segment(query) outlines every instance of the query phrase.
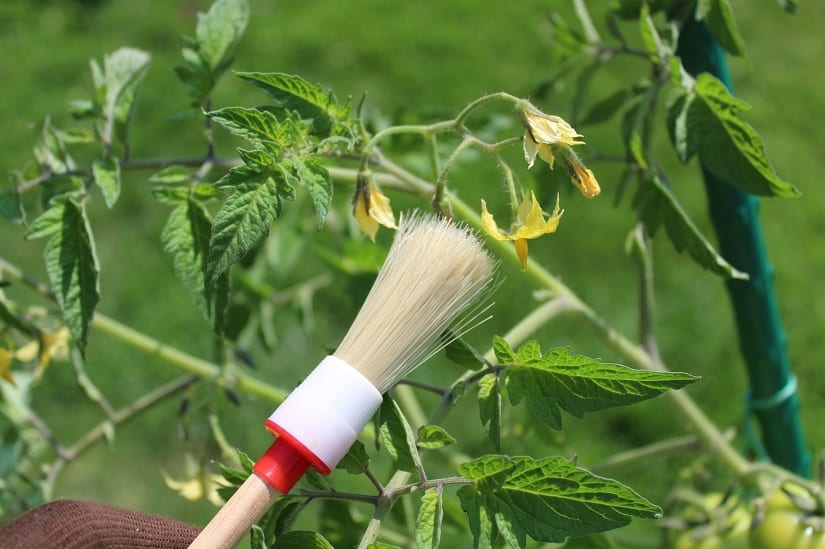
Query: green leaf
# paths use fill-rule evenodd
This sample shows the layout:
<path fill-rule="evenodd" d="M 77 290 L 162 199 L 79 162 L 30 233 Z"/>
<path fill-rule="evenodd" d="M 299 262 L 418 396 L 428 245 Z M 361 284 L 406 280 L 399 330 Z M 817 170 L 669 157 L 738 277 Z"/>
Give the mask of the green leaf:
<path fill-rule="evenodd" d="M 483 355 L 470 345 L 462 338 L 457 336 L 452 332 L 448 332 L 445 338 L 449 342 L 445 348 L 445 354 L 446 358 L 459 365 L 469 370 L 477 370 L 485 363 Z"/>
<path fill-rule="evenodd" d="M 133 109 L 137 87 L 147 71 L 150 63 L 150 57 L 148 53 L 134 48 L 123 47 L 104 57 L 102 70 L 93 60 L 91 64 L 98 95 L 102 99 L 101 108 L 107 127 L 112 126 L 121 143 L 125 143 L 127 128 Z"/>
<path fill-rule="evenodd" d="M 618 364 L 606 363 L 583 356 L 571 355 L 566 348 L 552 349 L 542 356 L 535 341 L 524 345 L 516 354 L 516 360 L 504 364 L 505 383 L 511 404 L 516 405 L 524 399 L 532 414 L 555 429 L 561 429 L 561 408 L 579 419 L 585 413 L 631 404 L 657 396 L 667 390 L 680 388 L 699 379 L 689 374 L 674 372 L 656 372 L 632 369 Z M 521 350 L 530 346 L 529 355 Z"/>
<path fill-rule="evenodd" d="M 466 513 L 479 516 L 479 508 L 485 509 L 487 517 L 495 517 L 495 523 L 503 537 L 513 546 L 524 547 L 527 535 L 538 542 L 562 542 L 568 537 L 576 537 L 601 532 L 626 525 L 633 517 L 658 518 L 662 510 L 629 488 L 615 481 L 597 476 L 560 457 L 537 459 L 526 457 L 487 456 L 459 466 L 459 472 L 471 481 L 476 479 L 465 474 L 465 470 L 477 471 L 491 464 L 510 463 L 510 468 L 506 477 L 496 489 L 492 490 L 464 487 L 458 492 Z M 475 531 L 471 517 L 471 530 Z"/>
<path fill-rule="evenodd" d="M 187 192 L 179 201 L 171 213 L 163 230 L 161 236 L 165 251 L 173 255 L 175 273 L 197 306 L 211 322 L 214 332 L 218 335 L 223 335 L 229 298 L 229 281 L 226 273 L 221 274 L 213 284 L 206 285 L 207 258 L 209 253 L 210 236 L 212 228 L 212 223 L 208 213 L 202 204 L 190 197 Z"/>
<path fill-rule="evenodd" d="M 642 4 L 639 16 L 639 26 L 641 35 L 645 50 L 648 54 L 652 62 L 659 63 L 669 55 L 661 39 L 653 21 L 647 3 Z"/>
<path fill-rule="evenodd" d="M 311 198 L 316 214 L 318 229 L 322 228 L 330 207 L 332 200 L 333 187 L 331 178 L 327 169 L 323 167 L 317 159 L 312 158 L 308 158 L 303 160 L 297 160 L 293 161 L 293 166 L 296 175 L 299 181 L 307 190 Z"/>
<path fill-rule="evenodd" d="M 441 493 L 439 489 L 435 488 L 429 488 L 423 493 L 416 521 L 415 540 L 417 549 L 431 549 L 439 547 L 441 536 L 441 526 L 443 518 L 443 510 Z"/>
<path fill-rule="evenodd" d="M 768 196 L 795 197 L 801 194 L 794 186 L 780 179 L 769 162 L 760 137 L 754 129 L 740 117 L 740 111 L 748 110 L 748 105 L 732 96 L 718 79 L 706 72 L 697 77 L 693 90 L 686 97 L 677 96 L 668 109 L 668 124 L 674 145 L 682 160 L 686 162 L 696 150 L 704 167 L 718 178 L 748 193 Z"/>
<path fill-rule="evenodd" d="M 9 174 L 10 188 L 5 188 L 0 191 L 0 215 L 16 224 L 24 224 L 26 220 L 25 212 L 19 188 L 19 184 L 22 179 L 22 175 L 18 172 L 13 172 Z"/>
<path fill-rule="evenodd" d="M 307 531 L 291 531 L 276 538 L 275 542 L 272 546 L 273 549 L 335 549 L 322 535 L 315 532 Z"/>
<path fill-rule="evenodd" d="M 108 158 L 95 160 L 92 166 L 92 171 L 95 182 L 101 190 L 107 207 L 111 208 L 114 204 L 119 196 L 121 188 L 120 171 L 120 166 L 117 158 Z"/>
<path fill-rule="evenodd" d="M 686 251 L 695 262 L 712 273 L 728 278 L 747 280 L 749 275 L 736 269 L 723 258 L 699 230 L 684 210 L 670 188 L 661 181 L 656 173 L 651 173 L 644 180 L 634 200 L 634 206 L 638 210 L 640 219 L 644 222 L 649 231 L 653 233 L 663 221 L 669 238 L 678 252 Z"/>
<path fill-rule="evenodd" d="M 786 11 L 789 13 L 796 13 L 797 4 L 796 0 L 777 0 L 778 4 Z"/>
<path fill-rule="evenodd" d="M 297 112 L 303 118 L 312 120 L 315 133 L 328 134 L 334 122 L 345 120 L 349 115 L 349 107 L 337 105 L 334 94 L 325 92 L 320 86 L 311 84 L 299 76 L 280 73 L 238 72 L 238 76 L 255 85 L 276 102 L 279 107 Z"/>
<path fill-rule="evenodd" d="M 215 183 L 220 188 L 232 190 L 215 216 L 209 248 L 206 282 L 211 285 L 231 265 L 238 261 L 263 238 L 268 234 L 271 223 L 281 214 L 281 204 L 279 186 L 270 174 L 253 172 L 236 168 L 230 171 L 229 177 Z"/>
<path fill-rule="evenodd" d="M 291 145 L 290 137 L 290 129 L 286 123 L 281 123 L 275 115 L 269 111 L 255 108 L 235 107 L 227 107 L 219 110 L 207 112 L 206 116 L 216 121 L 233 134 L 255 143 L 260 143 L 266 146 L 271 150 L 276 152 Z"/>
<path fill-rule="evenodd" d="M 399 546 L 379 541 L 371 544 L 366 549 L 403 549 Z"/>
<path fill-rule="evenodd" d="M 51 125 L 51 121 L 48 118 L 44 121 L 42 129 L 34 146 L 33 153 L 36 161 L 39 166 L 46 169 L 53 174 L 61 174 L 68 171 L 74 170 L 76 166 L 59 132 Z"/>
<path fill-rule="evenodd" d="M 499 336 L 494 336 L 492 345 L 494 352 L 499 364 L 503 364 L 513 362 L 515 359 L 515 355 L 510 346 L 505 339 Z"/>
<path fill-rule="evenodd" d="M 354 547 L 358 546 L 364 530 L 367 526 L 365 520 L 358 520 L 361 515 L 355 516 L 352 509 L 354 502 L 343 500 L 323 499 L 321 503 L 319 531 L 325 533 L 328 541 L 337 548 Z"/>
<path fill-rule="evenodd" d="M 737 27 L 732 7 L 729 0 L 699 0 L 696 9 L 696 20 L 704 20 L 706 26 L 715 40 L 730 54 L 740 57 L 744 56 L 744 42 Z"/>
<path fill-rule="evenodd" d="M 192 179 L 192 174 L 190 169 L 186 167 L 178 165 L 172 165 L 164 168 L 150 177 L 149 181 L 153 183 L 172 185 L 189 183 Z"/>
<path fill-rule="evenodd" d="M 286 495 L 279 498 L 258 522 L 259 526 L 263 529 L 267 543 L 272 544 L 274 540 L 290 530 L 301 511 L 306 506 L 306 500 L 297 496 L 292 496 Z"/>
<path fill-rule="evenodd" d="M 490 512 L 486 501 L 487 497 L 486 494 L 479 492 L 472 486 L 465 486 L 457 491 L 460 504 L 467 516 L 471 533 L 472 533 L 474 541 L 473 549 L 492 549 L 497 535 L 497 530 L 494 519 Z"/>
<path fill-rule="evenodd" d="M 435 425 L 423 425 L 418 430 L 418 447 L 426 449 L 439 449 L 450 445 L 457 442 L 446 430 L 439 426 Z"/>
<path fill-rule="evenodd" d="M 479 413 L 482 425 L 493 445 L 496 451 L 501 451 L 501 445 L 500 429 L 501 425 L 501 394 L 498 375 L 492 374 L 486 374 L 479 382 L 479 391 L 478 395 L 479 405 Z"/>
<path fill-rule="evenodd" d="M 250 549 L 268 549 L 268 545 L 266 544 L 263 530 L 257 525 L 252 525 L 250 532 Z"/>
<path fill-rule="evenodd" d="M 35 238 L 50 236 L 44 251 L 46 266 L 51 286 L 63 314 L 64 321 L 81 352 L 85 352 L 90 323 L 100 296 L 98 281 L 99 268 L 91 230 L 83 207 L 72 199 L 56 201 L 53 206 L 32 223 L 28 237 Z"/>
<path fill-rule="evenodd" d="M 356 440 L 345 455 L 337 465 L 335 469 L 342 469 L 351 474 L 360 474 L 366 471 L 369 465 L 370 460 L 365 447 L 361 441 Z"/>
<path fill-rule="evenodd" d="M 378 423 L 378 438 L 388 451 L 398 469 L 412 473 L 420 463 L 420 459 L 412 429 L 395 401 L 386 393 L 379 410 Z"/>
<path fill-rule="evenodd" d="M 216 0 L 206 13 L 199 13 L 196 29 L 196 39 L 199 53 L 201 58 L 211 70 L 214 82 L 231 64 L 238 44 L 247 26 L 249 17 L 249 8 L 246 0 Z"/>
<path fill-rule="evenodd" d="M 457 471 L 464 477 L 475 482 L 476 490 L 482 493 L 487 493 L 492 492 L 502 487 L 509 474 L 515 469 L 515 463 L 509 456 L 497 455 L 484 456 L 484 457 L 460 464 Z"/>

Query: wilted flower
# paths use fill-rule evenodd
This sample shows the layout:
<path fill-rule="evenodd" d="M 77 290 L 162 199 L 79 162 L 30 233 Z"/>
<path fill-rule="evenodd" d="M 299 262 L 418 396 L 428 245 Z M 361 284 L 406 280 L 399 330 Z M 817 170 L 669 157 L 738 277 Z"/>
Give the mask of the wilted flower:
<path fill-rule="evenodd" d="M 358 174 L 356 192 L 353 202 L 353 214 L 360 228 L 374 243 L 379 224 L 389 228 L 397 229 L 394 215 L 390 206 L 390 201 L 380 190 L 374 182 L 369 173 L 363 173 Z"/>
<path fill-rule="evenodd" d="M 592 198 L 600 194 L 600 187 L 592 171 L 586 168 L 571 147 L 585 142 L 576 140 L 580 135 L 561 117 L 545 114 L 529 104 L 521 110 L 522 119 L 525 129 L 523 143 L 525 158 L 528 164 L 528 168 L 533 166 L 536 155 L 545 160 L 552 169 L 556 160 L 563 166 L 570 175 L 572 181 L 586 197 Z"/>
<path fill-rule="evenodd" d="M 509 232 L 502 231 L 497 225 L 493 216 L 487 211 L 486 202 L 482 200 L 482 208 L 481 219 L 484 230 L 496 240 L 513 240 L 523 270 L 525 270 L 528 254 L 528 239 L 533 239 L 556 231 L 563 211 L 559 209 L 558 196 L 552 213 L 546 220 L 540 205 L 531 190 L 529 198 L 525 195 L 518 207 L 517 218 Z"/>

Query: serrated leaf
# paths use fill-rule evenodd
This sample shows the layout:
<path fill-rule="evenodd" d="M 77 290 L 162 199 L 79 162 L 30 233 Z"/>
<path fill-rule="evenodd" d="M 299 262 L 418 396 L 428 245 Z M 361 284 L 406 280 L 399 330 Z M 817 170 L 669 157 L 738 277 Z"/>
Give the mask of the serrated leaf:
<path fill-rule="evenodd" d="M 497 455 L 489 455 L 459 465 L 458 472 L 464 477 L 475 482 L 476 489 L 481 493 L 486 493 L 494 491 L 501 487 L 508 476 L 515 469 L 515 464 L 509 456 Z"/>
<path fill-rule="evenodd" d="M 51 235 L 44 249 L 46 266 L 51 286 L 62 312 L 64 321 L 81 352 L 85 352 L 90 323 L 99 299 L 99 290 L 98 279 L 99 267 L 91 231 L 84 208 L 73 200 L 69 199 L 56 203 L 33 223 L 28 236 L 34 238 Z"/>
<path fill-rule="evenodd" d="M 305 187 L 311 198 L 316 214 L 318 229 L 322 228 L 330 207 L 332 200 L 333 189 L 331 177 L 327 169 L 323 167 L 317 159 L 309 158 L 302 160 L 295 160 L 292 164 L 298 181 Z"/>
<path fill-rule="evenodd" d="M 257 144 L 258 143 L 265 145 L 269 150 L 276 152 L 291 145 L 289 128 L 286 123 L 282 123 L 272 112 L 256 108 L 234 107 L 227 107 L 219 110 L 207 112 L 206 116 L 216 121 L 233 134 Z"/>
<path fill-rule="evenodd" d="M 714 39 L 730 54 L 740 57 L 744 56 L 744 42 L 737 27 L 732 7 L 729 0 L 698 0 L 696 8 L 696 19 L 704 22 Z"/>
<path fill-rule="evenodd" d="M 365 447 L 361 441 L 356 440 L 342 459 L 336 466 L 336 469 L 342 469 L 351 474 L 360 474 L 366 471 L 369 465 L 370 460 Z"/>
<path fill-rule="evenodd" d="M 206 285 L 207 258 L 209 251 L 212 222 L 207 211 L 202 204 L 189 197 L 187 192 L 179 201 L 171 213 L 163 230 L 161 236 L 165 251 L 173 255 L 175 273 L 197 306 L 211 322 L 213 330 L 218 336 L 223 335 L 226 311 L 228 306 L 229 280 L 224 272 L 210 285 Z"/>
<path fill-rule="evenodd" d="M 486 374 L 479 382 L 479 391 L 478 395 L 479 405 L 479 413 L 482 425 L 493 445 L 496 451 L 501 451 L 501 445 L 500 431 L 501 423 L 501 394 L 498 375 L 492 374 Z"/>
<path fill-rule="evenodd" d="M 176 165 L 172 165 L 164 168 L 152 175 L 148 180 L 153 183 L 172 185 L 189 183 L 192 179 L 192 174 L 190 169 L 184 166 Z"/>
<path fill-rule="evenodd" d="M 465 486 L 457 491 L 460 504 L 467 516 L 471 534 L 472 532 L 474 542 L 473 549 L 492 549 L 497 535 L 497 530 L 494 519 L 489 512 L 489 507 L 486 503 L 486 495 L 478 491 L 472 486 Z"/>
<path fill-rule="evenodd" d="M 499 364 L 509 363 L 515 360 L 515 356 L 510 346 L 505 339 L 499 336 L 494 336 L 492 345 L 496 357 Z"/>
<path fill-rule="evenodd" d="M 510 463 L 512 467 L 503 482 L 494 490 L 480 490 L 468 487 L 463 487 L 462 507 L 467 503 L 486 509 L 488 515 L 495 517 L 496 524 L 503 537 L 513 546 L 524 547 L 527 535 L 538 542 L 562 542 L 568 537 L 576 537 L 601 532 L 626 525 L 633 518 L 658 518 L 661 510 L 631 489 L 615 481 L 597 476 L 560 457 L 537 459 L 526 457 L 486 456 L 475 461 L 486 463 Z M 461 465 L 467 469 L 478 470 L 479 466 L 473 462 Z"/>
<path fill-rule="evenodd" d="M 656 372 L 632 369 L 618 364 L 606 363 L 583 356 L 571 355 L 567 348 L 556 348 L 541 356 L 519 360 L 522 354 L 520 348 L 516 355 L 517 361 L 504 364 L 504 381 L 510 401 L 515 406 L 524 399 L 532 414 L 553 428 L 562 429 L 561 409 L 578 418 L 582 417 L 585 412 L 592 412 L 635 403 L 654 397 L 668 390 L 680 388 L 699 379 L 689 374 L 676 372 Z"/>
<path fill-rule="evenodd" d="M 386 393 L 379 410 L 378 423 L 378 438 L 392 458 L 397 468 L 404 471 L 411 472 L 416 471 L 416 465 L 421 463 L 416 446 L 415 437 L 409 424 L 395 401 Z"/>
<path fill-rule="evenodd" d="M 271 223 L 281 214 L 281 202 L 278 184 L 270 175 L 247 171 L 233 170 L 237 177 L 226 200 L 217 213 L 213 224 L 208 256 L 206 282 L 211 285 L 231 265 L 238 261 L 263 238 L 268 235 Z"/>
<path fill-rule="evenodd" d="M 335 549 L 322 535 L 315 532 L 307 531 L 290 531 L 276 538 L 275 543 L 272 545 L 272 549 Z"/>
<path fill-rule="evenodd" d="M 441 536 L 441 526 L 443 518 L 443 514 L 442 499 L 440 491 L 436 488 L 428 488 L 422 496 L 420 506 L 416 521 L 415 540 L 417 549 L 433 549 L 439 547 Z"/>
<path fill-rule="evenodd" d="M 238 72 L 238 76 L 255 85 L 276 102 L 279 107 L 298 112 L 302 118 L 311 119 L 313 123 L 314 132 L 318 134 L 328 134 L 334 122 L 345 120 L 349 115 L 349 106 L 339 106 L 332 92 L 326 93 L 318 84 L 311 84 L 299 76 L 280 73 Z"/>
<path fill-rule="evenodd" d="M 442 427 L 435 425 L 423 425 L 418 430 L 418 440 L 417 444 L 420 448 L 429 449 L 439 449 L 451 445 L 457 441 Z"/>
<path fill-rule="evenodd" d="M 659 178 L 654 172 L 644 180 L 634 200 L 634 206 L 650 232 L 654 232 L 663 221 L 670 240 L 679 253 L 687 251 L 691 258 L 702 267 L 713 273 L 723 277 L 746 280 L 749 275 L 738 270 L 725 260 L 699 230 L 681 206 L 672 191 Z"/>
<path fill-rule="evenodd" d="M 801 194 L 794 186 L 780 179 L 769 162 L 760 135 L 741 117 L 740 112 L 747 109 L 748 105 L 732 96 L 718 79 L 705 72 L 697 77 L 692 93 L 682 99 L 677 99 L 669 111 L 668 120 L 672 137 L 679 136 L 674 144 L 678 151 L 683 150 L 685 154 L 679 156 L 685 161 L 693 151 L 697 151 L 703 166 L 721 180 L 751 194 L 768 196 L 795 197 Z"/>
<path fill-rule="evenodd" d="M 249 15 L 249 8 L 246 0 L 216 0 L 206 13 L 199 13 L 196 29 L 196 39 L 199 55 L 210 69 L 214 81 L 231 65 L 238 43 L 244 32 L 248 23 Z"/>
<path fill-rule="evenodd" d="M 109 158 L 105 159 L 98 159 L 93 162 L 92 167 L 93 178 L 103 194 L 106 205 L 110 208 L 113 206 L 119 196 L 121 188 L 120 173 L 120 166 L 117 158 Z"/>

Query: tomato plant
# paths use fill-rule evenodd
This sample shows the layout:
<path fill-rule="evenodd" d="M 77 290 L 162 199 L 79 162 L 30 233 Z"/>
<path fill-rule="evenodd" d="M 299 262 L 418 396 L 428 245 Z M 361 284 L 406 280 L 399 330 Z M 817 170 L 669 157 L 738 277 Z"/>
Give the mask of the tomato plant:
<path fill-rule="evenodd" d="M 767 500 L 764 505 L 764 517 L 754 526 L 749 535 L 751 546 L 755 549 L 771 549 L 775 548 L 792 549 L 825 549 L 825 530 L 823 530 L 823 517 L 814 512 L 803 510 L 784 490 L 776 490 Z"/>

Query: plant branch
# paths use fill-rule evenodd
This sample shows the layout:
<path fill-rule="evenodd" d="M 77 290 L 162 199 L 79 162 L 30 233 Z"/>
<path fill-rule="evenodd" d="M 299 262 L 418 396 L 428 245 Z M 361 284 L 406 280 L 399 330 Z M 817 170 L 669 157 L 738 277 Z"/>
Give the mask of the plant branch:
<path fill-rule="evenodd" d="M 188 354 L 116 321 L 100 313 L 95 313 L 92 319 L 92 326 L 135 348 L 157 357 L 183 370 L 205 379 L 213 379 L 223 386 L 233 387 L 245 393 L 255 395 L 279 404 L 287 395 L 286 391 L 250 376 L 236 369 L 223 376 L 221 366 Z M 0 258 L 0 272 L 4 273 L 14 280 L 21 282 L 46 298 L 54 300 L 54 294 L 47 286 L 26 275 L 17 267 Z"/>

